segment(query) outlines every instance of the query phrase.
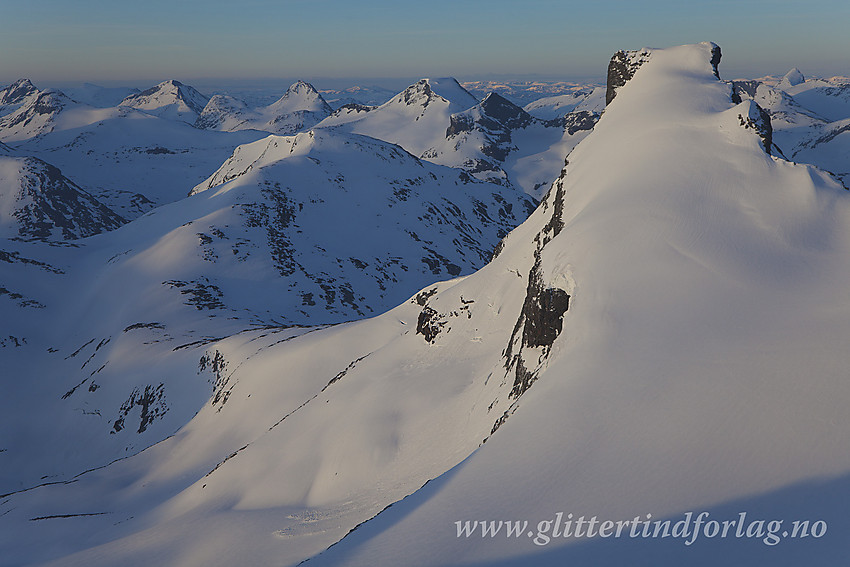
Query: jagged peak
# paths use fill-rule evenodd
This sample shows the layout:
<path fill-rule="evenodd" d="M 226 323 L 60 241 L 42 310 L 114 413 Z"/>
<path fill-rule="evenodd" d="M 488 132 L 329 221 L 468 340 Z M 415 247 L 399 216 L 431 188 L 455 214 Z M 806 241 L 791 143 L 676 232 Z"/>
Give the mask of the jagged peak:
<path fill-rule="evenodd" d="M 503 123 L 507 124 L 518 121 L 527 122 L 533 119 L 527 112 L 502 96 L 495 92 L 490 92 L 480 104 L 480 105 L 485 114 Z"/>
<path fill-rule="evenodd" d="M 15 104 L 22 101 L 27 96 L 38 91 L 38 90 L 28 78 L 21 78 L 0 91 L 0 105 L 4 105 Z"/>
<path fill-rule="evenodd" d="M 286 94 L 292 93 L 295 94 L 305 93 L 314 94 L 317 96 L 321 96 L 319 92 L 315 88 L 312 84 L 302 80 L 298 80 L 289 87 Z"/>
<path fill-rule="evenodd" d="M 457 80 L 451 77 L 443 78 L 424 78 L 411 85 L 390 101 L 390 103 L 403 103 L 407 105 L 418 105 L 425 106 L 438 99 L 454 107 L 455 111 L 461 111 L 472 107 L 479 103 L 475 97 L 463 88 Z"/>
<path fill-rule="evenodd" d="M 200 114 L 210 99 L 192 87 L 174 79 L 169 79 L 141 92 L 129 95 L 121 101 L 118 106 L 130 106 L 145 110 L 153 110 L 175 104 L 183 104 L 192 112 Z"/>

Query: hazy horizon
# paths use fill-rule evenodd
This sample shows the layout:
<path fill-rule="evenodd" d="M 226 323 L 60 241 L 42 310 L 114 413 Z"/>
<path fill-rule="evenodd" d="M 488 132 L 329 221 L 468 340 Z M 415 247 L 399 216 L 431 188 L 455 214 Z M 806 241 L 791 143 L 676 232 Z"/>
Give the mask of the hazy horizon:
<path fill-rule="evenodd" d="M 187 82 L 300 78 L 320 82 L 382 78 L 382 82 L 430 76 L 453 76 L 461 80 L 512 76 L 566 80 L 603 76 L 610 56 L 617 50 L 714 41 L 724 50 L 721 74 L 727 78 L 782 74 L 794 66 L 811 75 L 850 75 L 850 63 L 845 56 L 850 45 L 844 26 L 850 15 L 850 5 L 834 0 L 816 0 L 803 7 L 790 1 L 744 0 L 708 0 L 695 5 L 659 0 L 639 4 L 617 0 L 601 6 L 587 3 L 534 0 L 519 5 L 505 0 L 454 2 L 435 0 L 426 4 L 403 4 L 377 0 L 363 6 L 334 0 L 269 2 L 264 0 L 244 1 L 235 12 L 230 2 L 189 0 L 179 3 L 151 0 L 143 8 L 98 0 L 69 3 L 58 0 L 36 0 L 6 5 L 0 27 L 0 83 L 5 85 L 25 76 L 42 85 L 89 82 L 105 85 L 145 86 L 173 77 Z"/>

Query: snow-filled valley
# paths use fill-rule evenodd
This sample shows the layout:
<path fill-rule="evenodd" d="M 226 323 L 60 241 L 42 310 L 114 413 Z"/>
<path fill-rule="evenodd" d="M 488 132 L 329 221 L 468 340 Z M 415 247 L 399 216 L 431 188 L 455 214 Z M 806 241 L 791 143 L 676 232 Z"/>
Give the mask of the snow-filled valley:
<path fill-rule="evenodd" d="M 719 46 L 702 44 L 618 52 L 610 59 L 606 87 L 590 85 L 518 105 L 494 91 L 478 98 L 452 78 L 424 78 L 377 104 L 330 105 L 312 85 L 299 80 L 272 104 L 258 105 L 170 80 L 142 91 L 85 85 L 67 93 L 22 79 L 0 90 L 0 553 L 0 565 L 498 565 L 839 565 L 844 561 L 850 472 L 846 335 L 850 334 L 850 81 L 807 77 L 795 68 L 778 81 L 723 79 Z M 628 535 L 633 526 L 698 517 L 704 522 L 751 519 L 743 535 L 668 536 Z M 568 514 L 626 525 L 621 537 L 553 535 Z M 481 530 L 490 522 L 528 521 L 513 537 Z M 791 536 L 793 521 L 815 523 L 814 535 Z"/>

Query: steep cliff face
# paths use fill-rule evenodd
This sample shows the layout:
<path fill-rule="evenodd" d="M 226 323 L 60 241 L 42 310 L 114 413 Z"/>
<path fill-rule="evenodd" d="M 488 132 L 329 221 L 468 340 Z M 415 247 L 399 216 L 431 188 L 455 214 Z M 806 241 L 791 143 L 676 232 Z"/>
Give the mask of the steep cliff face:
<path fill-rule="evenodd" d="M 637 51 L 619 51 L 613 55 L 608 65 L 606 85 L 606 106 L 610 104 L 614 99 L 618 89 L 624 86 L 634 75 L 637 70 L 649 59 L 650 53 L 647 49 Z"/>

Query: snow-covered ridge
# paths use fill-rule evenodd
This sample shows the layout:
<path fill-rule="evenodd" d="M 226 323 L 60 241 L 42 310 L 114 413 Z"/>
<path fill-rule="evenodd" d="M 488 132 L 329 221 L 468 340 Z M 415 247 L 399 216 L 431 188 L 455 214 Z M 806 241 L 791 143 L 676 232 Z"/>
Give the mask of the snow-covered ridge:
<path fill-rule="evenodd" d="M 199 128 L 226 131 L 253 129 L 285 135 L 293 134 L 313 126 L 330 115 L 333 110 L 313 86 L 303 81 L 296 81 L 278 100 L 267 106 L 258 108 L 251 108 L 241 100 L 223 95 L 214 95 L 200 114 L 194 125 Z"/>

